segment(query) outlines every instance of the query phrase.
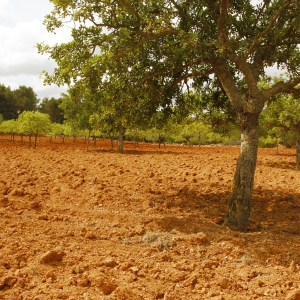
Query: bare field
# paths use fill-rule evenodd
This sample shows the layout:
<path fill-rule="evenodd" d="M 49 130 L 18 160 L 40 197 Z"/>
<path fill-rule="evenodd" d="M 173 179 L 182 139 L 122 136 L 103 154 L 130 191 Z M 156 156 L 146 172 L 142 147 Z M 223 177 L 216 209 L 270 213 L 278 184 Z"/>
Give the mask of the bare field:
<path fill-rule="evenodd" d="M 87 152 L 84 141 L 78 140 L 75 148 L 71 139 L 62 144 L 61 138 L 53 139 L 51 145 L 48 138 L 39 139 L 36 150 L 20 143 L 18 139 L 13 143 L 0 136 L 0 299 L 50 299 L 115 299 L 119 300 L 152 299 L 178 300 L 189 299 L 300 299 L 300 173 L 295 170 L 295 149 L 260 149 L 256 174 L 252 216 L 247 234 L 232 231 L 222 225 L 239 149 L 232 147 L 192 147 L 168 146 L 158 149 L 157 145 L 141 144 L 136 150 L 133 143 L 125 143 L 125 153 L 121 155 L 109 149 L 110 141 L 97 141 L 96 147 L 91 143 Z"/>

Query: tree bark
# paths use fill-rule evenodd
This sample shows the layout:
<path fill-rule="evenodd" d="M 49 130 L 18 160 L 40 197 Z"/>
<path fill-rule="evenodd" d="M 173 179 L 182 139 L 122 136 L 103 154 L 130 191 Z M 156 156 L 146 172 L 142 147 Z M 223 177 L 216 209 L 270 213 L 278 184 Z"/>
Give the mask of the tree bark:
<path fill-rule="evenodd" d="M 246 231 L 251 212 L 252 196 L 254 181 L 254 177 L 256 166 L 258 146 L 259 128 L 258 120 L 259 114 L 244 113 L 240 115 L 241 137 L 241 148 L 233 181 L 232 189 L 232 193 L 228 203 L 224 224 L 230 227 L 234 227 L 241 231 Z"/>
<path fill-rule="evenodd" d="M 298 121 L 298 123 L 296 125 L 296 169 L 299 170 L 300 170 L 300 121 Z"/>
<path fill-rule="evenodd" d="M 111 149 L 114 149 L 114 137 L 112 136 L 110 137 L 111 145 Z"/>
<path fill-rule="evenodd" d="M 38 135 L 38 132 L 36 132 L 34 136 L 34 148 L 36 148 Z"/>
<path fill-rule="evenodd" d="M 28 145 L 30 149 L 31 146 L 31 136 L 33 135 L 29 134 L 29 140 Z"/>
<path fill-rule="evenodd" d="M 123 145 L 125 131 L 126 131 L 124 127 L 121 125 L 119 128 L 118 144 L 118 151 L 119 153 L 123 153 L 124 150 Z"/>

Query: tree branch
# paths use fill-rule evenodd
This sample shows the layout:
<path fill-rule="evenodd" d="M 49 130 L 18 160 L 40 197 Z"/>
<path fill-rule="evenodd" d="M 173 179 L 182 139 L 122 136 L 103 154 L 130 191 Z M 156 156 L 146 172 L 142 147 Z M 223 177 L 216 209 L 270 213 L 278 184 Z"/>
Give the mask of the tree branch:
<path fill-rule="evenodd" d="M 285 82 L 281 81 L 276 83 L 270 88 L 269 89 L 262 92 L 264 96 L 268 99 L 278 94 L 291 93 L 296 95 L 300 95 L 300 89 L 295 88 L 296 86 L 300 84 L 300 76 L 296 77 L 287 82 Z"/>
<path fill-rule="evenodd" d="M 281 7 L 273 17 L 270 23 L 266 29 L 255 37 L 244 58 L 246 59 L 244 60 L 248 59 L 248 58 L 257 46 L 261 44 L 262 43 L 258 40 L 262 39 L 267 36 L 272 29 L 274 25 L 284 10 L 287 9 L 290 4 L 290 0 L 287 0 L 285 4 Z"/>

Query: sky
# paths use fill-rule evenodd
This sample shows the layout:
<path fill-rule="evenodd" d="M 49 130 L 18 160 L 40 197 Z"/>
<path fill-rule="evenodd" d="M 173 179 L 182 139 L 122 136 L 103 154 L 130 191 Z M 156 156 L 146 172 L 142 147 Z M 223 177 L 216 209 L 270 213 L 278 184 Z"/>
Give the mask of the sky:
<path fill-rule="evenodd" d="M 51 60 L 45 55 L 38 54 L 36 44 L 44 41 L 47 44 L 54 45 L 52 44 L 68 41 L 70 38 L 69 32 L 67 28 L 59 31 L 56 35 L 52 33 L 48 33 L 43 23 L 44 16 L 52 10 L 53 6 L 49 0 L 0 0 L 0 83 L 6 86 L 10 86 L 12 90 L 16 89 L 22 85 L 33 88 L 39 99 L 46 97 L 52 97 L 59 98 L 62 92 L 66 92 L 67 87 L 58 88 L 56 85 L 44 86 L 43 81 L 40 77 L 40 73 L 44 70 L 52 73 L 56 65 L 55 61 Z"/>

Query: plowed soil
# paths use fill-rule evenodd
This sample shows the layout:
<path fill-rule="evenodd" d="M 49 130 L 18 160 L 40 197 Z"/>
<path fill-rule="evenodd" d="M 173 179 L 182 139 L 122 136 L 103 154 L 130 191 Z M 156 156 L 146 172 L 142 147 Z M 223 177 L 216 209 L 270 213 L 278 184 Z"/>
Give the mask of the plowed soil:
<path fill-rule="evenodd" d="M 13 144 L 7 137 L 0 136 L 0 299 L 74 299 L 116 299 L 121 300 L 180 299 L 300 299 L 300 174 L 295 169 L 295 149 L 260 149 L 256 174 L 252 213 L 248 232 L 242 233 L 228 229 L 222 224 L 239 151 L 238 147 L 208 147 L 168 146 L 158 149 L 157 145 L 141 144 L 136 149 L 134 143 L 125 143 L 125 154 L 119 154 L 110 148 L 110 141 L 98 141 L 87 150 L 84 141 L 78 140 L 75 146 L 70 138 L 63 144 L 61 138 L 53 139 L 51 145 L 48 138 L 39 138 L 36 150 L 21 143 L 18 137 Z"/>

